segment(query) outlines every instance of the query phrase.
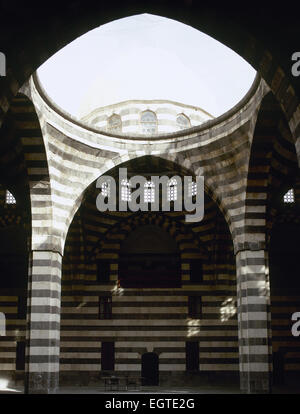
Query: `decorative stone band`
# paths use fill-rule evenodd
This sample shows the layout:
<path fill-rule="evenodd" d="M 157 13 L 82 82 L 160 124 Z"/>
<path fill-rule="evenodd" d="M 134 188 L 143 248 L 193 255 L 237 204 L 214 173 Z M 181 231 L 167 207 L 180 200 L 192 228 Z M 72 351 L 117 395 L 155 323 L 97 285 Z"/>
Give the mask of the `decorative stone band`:
<path fill-rule="evenodd" d="M 257 393 L 270 392 L 272 366 L 271 362 L 272 352 L 271 346 L 270 313 L 270 297 L 268 267 L 267 253 L 263 250 L 257 251 L 246 250 L 238 252 L 236 256 L 237 276 L 237 297 L 238 319 L 239 345 L 241 390 L 248 393 Z"/>
<path fill-rule="evenodd" d="M 32 251 L 29 262 L 28 309 L 27 316 L 26 349 L 25 380 L 25 393 L 55 393 L 59 382 L 59 357 L 61 290 L 61 266 L 62 258 L 59 253 L 50 251 Z"/>

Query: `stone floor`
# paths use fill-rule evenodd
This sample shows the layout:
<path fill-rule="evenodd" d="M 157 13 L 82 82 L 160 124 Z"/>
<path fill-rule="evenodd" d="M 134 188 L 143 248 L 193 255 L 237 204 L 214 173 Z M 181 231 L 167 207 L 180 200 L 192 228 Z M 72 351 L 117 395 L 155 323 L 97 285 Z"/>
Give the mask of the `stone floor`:
<path fill-rule="evenodd" d="M 115 394 L 119 395 L 128 393 L 133 394 L 156 394 L 160 393 L 165 394 L 218 394 L 241 394 L 238 386 L 224 384 L 224 385 L 193 387 L 186 387 L 182 386 L 172 387 L 162 387 L 158 386 L 148 387 L 141 387 L 140 390 L 120 391 L 105 391 L 104 386 L 76 386 L 60 387 L 58 394 Z M 273 387 L 272 394 L 300 394 L 300 383 Z M 4 387 L 0 385 L 0 394 L 23 394 L 25 389 L 21 386 L 12 386 L 12 385 Z"/>

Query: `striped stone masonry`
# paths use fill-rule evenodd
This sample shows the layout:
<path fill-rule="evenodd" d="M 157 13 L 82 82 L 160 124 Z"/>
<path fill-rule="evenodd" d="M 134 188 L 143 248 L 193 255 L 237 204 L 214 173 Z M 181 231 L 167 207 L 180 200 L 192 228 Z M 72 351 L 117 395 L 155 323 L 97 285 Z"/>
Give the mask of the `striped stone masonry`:
<path fill-rule="evenodd" d="M 27 323 L 26 392 L 54 393 L 58 386 L 60 321 L 60 288 L 62 253 L 69 226 L 82 201 L 81 197 L 88 185 L 100 175 L 128 160 L 146 155 L 163 156 L 190 168 L 196 174 L 203 174 L 212 199 L 216 202 L 224 216 L 231 231 L 236 255 L 239 347 L 241 388 L 244 392 L 266 392 L 270 390 L 271 365 L 270 302 L 266 237 L 261 228 L 269 225 L 266 194 L 275 194 L 282 182 L 291 158 L 289 139 L 281 139 L 280 135 L 266 124 L 266 135 L 263 131 L 259 138 L 265 144 L 259 149 L 251 176 L 248 168 L 256 116 L 266 90 L 262 85 L 251 98 L 228 116 L 221 117 L 206 128 L 177 133 L 172 141 L 137 142 L 130 139 L 121 142 L 117 136 L 102 136 L 94 130 L 85 130 L 43 103 L 38 96 L 32 96 L 35 106 L 14 99 L 20 87 L 40 65 L 68 42 L 94 27 L 107 22 L 108 15 L 113 20 L 128 13 L 127 3 L 117 9 L 112 3 L 98 9 L 83 7 L 80 1 L 72 6 L 72 13 L 53 6 L 46 15 L 42 6 L 34 12 L 25 5 L 22 12 L 24 27 L 20 18 L 13 24 L 4 9 L 3 17 L 10 24 L 2 26 L 5 32 L 3 47 L 12 51 L 7 62 L 7 76 L 1 79 L 0 102 L 0 124 L 6 126 L 10 108 L 14 117 L 18 119 L 18 128 L 5 128 L 1 138 L 1 165 L 8 177 L 13 179 L 17 170 L 20 177 L 29 177 L 32 220 L 32 239 L 29 272 L 29 289 Z M 272 45 L 258 33 L 253 23 L 253 35 L 244 32 L 244 19 L 239 12 L 235 14 L 231 31 L 222 30 L 223 14 L 202 13 L 193 2 L 193 7 L 173 8 L 164 7 L 165 17 L 185 16 L 186 23 L 201 30 L 201 25 L 207 26 L 207 32 L 233 49 L 258 70 L 286 117 L 292 135 L 291 148 L 295 144 L 300 167 L 300 110 L 297 84 L 286 71 L 286 53 L 280 54 L 281 41 Z M 72 290 L 66 285 L 65 298 L 65 326 L 62 332 L 61 367 L 67 371 L 87 361 L 87 371 L 96 366 L 101 354 L 97 332 L 80 330 L 70 332 L 69 325 L 76 324 L 71 311 L 77 312 L 77 304 Z M 298 310 L 299 296 L 282 296 L 280 291 L 273 301 L 273 352 L 284 346 L 288 351 L 288 369 L 300 370 L 299 345 L 296 339 L 290 337 L 289 316 Z M 0 371 L 14 372 L 16 368 L 16 341 L 24 339 L 25 325 L 18 315 L 18 292 L 7 293 L 4 289 L 0 297 L 1 310 L 7 317 L 7 336 L 0 338 Z M 235 329 L 230 339 L 224 334 L 231 333 L 226 326 L 215 336 L 209 337 L 210 330 L 199 330 L 204 339 L 200 344 L 203 359 L 200 364 L 218 370 L 218 356 L 226 349 L 226 361 L 229 365 L 231 351 L 233 369 L 237 369 Z M 122 365 L 130 353 L 133 360 L 132 346 L 136 346 L 136 352 L 145 352 L 148 342 L 136 337 L 135 325 L 129 342 L 123 341 L 126 331 L 116 345 L 118 363 Z M 77 292 L 89 303 L 81 314 L 84 326 L 93 306 L 96 321 L 97 315 L 97 304 L 94 298 L 95 286 L 84 286 L 87 274 L 80 276 L 83 288 Z M 169 367 L 172 348 L 184 359 L 184 340 L 176 342 L 160 334 L 161 343 L 152 342 L 153 349 L 167 350 L 164 359 Z M 204 285 L 199 290 L 204 299 L 204 315 L 211 316 L 210 305 L 219 306 L 220 299 Z M 226 277 L 231 283 L 229 291 L 220 290 L 222 295 L 234 296 L 232 290 L 235 281 L 231 273 Z M 277 144 L 264 154 L 263 147 L 273 135 Z M 24 34 L 22 41 L 16 40 L 12 49 L 10 44 L 16 32 Z M 112 262 L 112 282 L 117 278 L 118 264 Z M 288 44 L 292 34 L 279 34 L 283 44 Z M 183 276 L 188 282 L 189 262 L 183 264 Z M 199 232 L 204 240 L 210 231 L 199 225 Z M 212 269 L 204 273 L 204 279 L 210 286 Z M 43 17 L 43 26 L 33 24 L 38 15 Z M 159 7 L 147 8 L 147 13 L 159 14 Z M 181 304 L 183 295 L 174 294 L 173 301 Z M 82 349 L 83 361 L 72 356 Z M 124 302 L 133 303 L 132 296 L 122 298 Z M 145 12 L 144 5 L 136 8 L 136 13 Z M 39 114 L 40 127 L 35 119 L 35 109 Z M 272 158 L 271 168 L 266 158 L 270 153 Z M 119 296 L 116 301 L 118 311 L 122 300 Z M 267 49 L 272 46 L 275 52 L 274 56 Z M 32 93 L 30 86 L 26 86 L 28 96 Z M 4 190 L 0 195 L 0 204 L 4 199 Z M 26 163 L 19 156 L 23 150 Z M 158 296 L 153 294 L 153 302 L 158 302 Z M 250 178 L 254 189 L 248 189 Z M 215 352 L 216 359 L 211 359 L 211 352 Z M 88 166 L 89 170 L 84 172 L 82 166 Z M 173 332 L 179 336 L 177 325 Z M 288 16 L 283 6 L 282 15 Z M 66 26 L 65 15 L 69 20 Z M 25 26 L 33 28 L 26 31 Z"/>
<path fill-rule="evenodd" d="M 220 345 L 202 344 L 210 331 L 220 330 L 215 339 L 225 341 L 227 327 L 208 311 L 208 331 L 199 331 L 201 371 L 238 371 L 236 340 L 239 332 L 239 345 L 241 388 L 244 392 L 266 392 L 270 390 L 271 354 L 269 329 L 270 319 L 268 283 L 263 229 L 266 224 L 267 176 L 261 176 L 261 169 L 253 169 L 249 188 L 249 163 L 257 121 L 263 100 L 270 92 L 264 81 L 258 80 L 239 106 L 215 121 L 210 121 L 205 125 L 148 140 L 138 137 L 111 135 L 84 125 L 61 112 L 41 94 L 33 79 L 23 91 L 34 102 L 31 108 L 23 95 L 12 109 L 18 120 L 27 168 L 32 214 L 32 255 L 29 278 L 26 384 L 26 392 L 55 392 L 58 386 L 59 360 L 61 361 L 61 371 L 75 371 L 76 367 L 99 368 L 100 353 L 91 361 L 93 352 L 82 346 L 82 358 L 73 357 L 74 349 L 70 351 L 69 336 L 76 342 L 82 337 L 96 335 L 92 327 L 96 325 L 104 340 L 119 340 L 118 328 L 122 326 L 121 342 L 116 344 L 118 369 L 125 371 L 134 365 L 138 370 L 139 358 L 135 356 L 134 364 L 127 363 L 130 346 L 122 337 L 136 334 L 138 325 L 125 326 L 121 317 L 124 308 L 128 317 L 136 321 L 140 312 L 131 312 L 133 307 L 125 304 L 133 299 L 133 294 L 124 301 L 113 295 L 114 316 L 118 319 L 110 326 L 102 326 L 97 319 L 96 299 L 91 294 L 98 291 L 98 297 L 104 288 L 96 284 L 96 268 L 76 261 L 84 259 L 83 249 L 72 250 L 65 266 L 65 291 L 66 313 L 62 332 L 63 346 L 59 357 L 60 317 L 60 286 L 62 257 L 69 228 L 71 237 L 82 237 L 71 224 L 84 199 L 87 190 L 99 176 L 134 161 L 133 170 L 145 157 L 151 157 L 161 166 L 173 166 L 174 170 L 185 170 L 191 175 L 204 175 L 207 194 L 220 210 L 230 230 L 236 256 L 239 325 L 231 333 L 231 357 Z M 205 316 L 210 299 L 218 296 L 215 314 L 222 314 L 229 296 L 235 302 L 234 270 L 230 262 L 225 258 L 214 263 L 215 269 L 209 267 L 209 261 L 205 262 L 204 285 L 195 290 L 202 296 Z M 189 261 L 195 255 L 192 244 L 195 237 L 201 245 L 212 238 L 211 223 L 205 222 L 195 224 L 187 240 L 182 237 L 182 283 L 189 282 Z M 97 258 L 109 258 L 114 271 L 109 282 L 116 284 L 118 276 L 118 247 L 127 229 L 120 226 L 115 234 L 120 240 L 104 236 Z M 109 230 L 109 226 L 127 218 L 102 215 L 99 220 L 99 211 L 88 218 L 90 227 L 87 240 L 87 248 L 94 243 L 96 236 Z M 175 331 L 184 331 L 176 351 L 168 363 L 184 370 L 184 344 L 186 326 L 181 326 L 182 309 L 180 309 Z M 93 310 L 93 326 L 76 328 L 77 319 L 73 319 L 73 311 L 77 312 L 78 299 L 89 304 L 78 311 L 78 319 L 84 319 Z M 281 163 L 274 166 L 290 163 L 289 136 L 275 149 Z M 181 292 L 174 292 L 174 313 L 178 302 L 186 311 L 189 291 L 184 288 Z M 153 343 L 156 336 L 163 334 L 164 330 L 149 326 L 147 332 Z M 206 246 L 214 258 L 213 242 Z M 164 334 L 160 339 L 170 341 L 174 339 Z M 215 358 L 206 357 L 213 349 L 216 354 Z M 101 347 L 98 338 L 92 346 Z M 227 320 L 228 324 L 236 325 L 236 320 Z M 279 185 L 283 178 L 277 174 L 277 181 Z M 214 218 L 206 211 L 206 220 Z M 128 232 L 135 226 L 133 218 Z M 184 231 L 178 227 L 180 237 Z M 168 356 L 172 347 L 165 350 Z M 223 271 L 225 283 L 220 278 Z M 95 210 L 95 201 L 90 202 Z M 34 107 L 37 114 L 34 118 Z"/>
<path fill-rule="evenodd" d="M 240 380 L 240 386 L 242 391 L 248 393 L 266 393 L 270 392 L 271 383 L 272 361 L 271 334 L 270 323 L 271 319 L 270 310 L 270 293 L 268 273 L 267 251 L 261 250 L 253 251 L 249 250 L 245 250 L 236 253 L 237 281 L 237 299 L 238 321 Z"/>
<path fill-rule="evenodd" d="M 55 393 L 58 387 L 59 381 L 60 325 L 61 287 L 61 265 L 62 259 L 60 254 L 56 252 L 46 251 L 32 251 L 29 263 L 28 300 L 26 343 L 25 382 L 25 393 L 40 393 L 44 394 Z"/>

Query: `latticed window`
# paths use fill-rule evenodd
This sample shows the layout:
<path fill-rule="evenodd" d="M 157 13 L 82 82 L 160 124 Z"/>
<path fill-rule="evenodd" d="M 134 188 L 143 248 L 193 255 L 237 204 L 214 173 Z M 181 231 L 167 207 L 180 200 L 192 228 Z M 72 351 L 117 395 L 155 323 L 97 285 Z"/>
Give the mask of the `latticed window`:
<path fill-rule="evenodd" d="M 284 195 L 283 199 L 285 204 L 286 203 L 293 203 L 295 202 L 294 191 L 293 189 L 291 189 Z"/>
<path fill-rule="evenodd" d="M 16 204 L 16 200 L 12 194 L 7 190 L 6 193 L 6 204 Z"/>
<path fill-rule="evenodd" d="M 114 371 L 115 367 L 115 346 L 114 342 L 102 342 L 101 347 L 101 369 L 103 370 Z"/>
<path fill-rule="evenodd" d="M 190 341 L 186 342 L 186 370 L 189 371 L 198 371 L 199 369 L 199 342 L 197 341 Z"/>
<path fill-rule="evenodd" d="M 168 192 L 167 197 L 168 201 L 176 201 L 177 199 L 177 180 L 173 178 L 174 179 L 169 180 L 168 187 Z"/>
<path fill-rule="evenodd" d="M 120 115 L 114 114 L 107 119 L 107 130 L 110 132 L 122 132 L 122 121 Z"/>
<path fill-rule="evenodd" d="M 149 110 L 145 110 L 141 115 L 141 119 L 140 120 L 142 133 L 147 134 L 152 134 L 157 132 L 157 118 L 155 113 Z"/>
<path fill-rule="evenodd" d="M 201 296 L 189 296 L 188 303 L 188 316 L 192 318 L 201 318 L 202 316 L 202 303 Z"/>
<path fill-rule="evenodd" d="M 190 182 L 188 186 L 188 193 L 189 197 L 194 196 L 197 194 L 197 183 L 195 182 Z"/>
<path fill-rule="evenodd" d="M 201 260 L 192 260 L 190 263 L 190 281 L 193 283 L 201 283 L 203 280 L 203 275 L 202 264 Z"/>
<path fill-rule="evenodd" d="M 183 114 L 179 114 L 177 117 L 176 121 L 177 125 L 181 130 L 189 128 L 191 125 L 190 120 L 187 116 Z"/>
<path fill-rule="evenodd" d="M 130 185 L 128 180 L 123 179 L 121 182 L 121 200 L 124 201 L 131 201 L 131 190 Z"/>
<path fill-rule="evenodd" d="M 22 371 L 25 369 L 25 341 L 19 341 L 21 342 L 17 342 L 16 353 L 16 370 L 19 371 L 19 370 Z"/>
<path fill-rule="evenodd" d="M 112 300 L 110 296 L 100 296 L 99 299 L 99 319 L 111 319 L 112 317 Z"/>
<path fill-rule="evenodd" d="M 100 283 L 104 283 L 109 282 L 110 276 L 110 262 L 106 260 L 98 260 L 97 263 L 97 282 Z"/>
<path fill-rule="evenodd" d="M 147 181 L 144 185 L 144 202 L 154 202 L 155 200 L 155 186 L 153 182 L 151 181 Z"/>

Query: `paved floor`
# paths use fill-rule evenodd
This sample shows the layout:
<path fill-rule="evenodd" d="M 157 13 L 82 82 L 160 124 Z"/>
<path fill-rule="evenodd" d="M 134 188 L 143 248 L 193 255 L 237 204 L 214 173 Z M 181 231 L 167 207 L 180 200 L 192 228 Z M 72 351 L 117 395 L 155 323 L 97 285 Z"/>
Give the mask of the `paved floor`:
<path fill-rule="evenodd" d="M 124 394 L 128 393 L 133 394 L 156 394 L 160 393 L 171 394 L 203 394 L 241 394 L 238 386 L 223 384 L 225 385 L 189 387 L 180 386 L 174 387 L 143 387 L 138 391 L 131 390 L 129 391 L 105 391 L 104 386 L 76 386 L 60 387 L 58 394 Z M 271 394 L 300 394 L 300 383 L 298 384 L 292 384 L 281 386 L 274 386 Z M 25 389 L 21 386 L 13 386 L 11 385 L 4 388 L 0 388 L 0 394 L 23 394 Z"/>

